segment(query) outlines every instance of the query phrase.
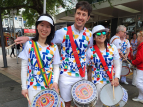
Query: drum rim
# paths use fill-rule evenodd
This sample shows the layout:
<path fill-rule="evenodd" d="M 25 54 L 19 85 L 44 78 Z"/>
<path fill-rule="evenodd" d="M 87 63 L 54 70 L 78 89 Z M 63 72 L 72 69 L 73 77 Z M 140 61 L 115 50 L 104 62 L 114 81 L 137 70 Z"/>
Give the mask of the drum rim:
<path fill-rule="evenodd" d="M 74 103 L 77 107 L 80 106 L 77 104 L 78 102 L 75 101 L 73 98 L 73 101 Z M 97 101 L 94 99 L 96 102 L 94 102 L 94 105 L 92 107 L 94 107 L 96 105 Z M 91 103 L 86 103 L 90 105 Z M 84 103 L 83 105 L 85 105 Z M 98 101 L 98 98 L 97 98 Z M 80 103 L 79 103 L 80 104 Z"/>
<path fill-rule="evenodd" d="M 59 97 L 60 99 L 59 94 L 53 89 L 46 89 L 42 90 L 35 95 L 31 103 L 31 106 L 29 107 L 32 107 L 33 102 L 36 96 L 43 91 L 47 90 L 51 90 L 56 92 L 54 93 L 57 93 L 58 97 L 58 102 L 57 107 L 58 107 L 59 103 Z"/>
<path fill-rule="evenodd" d="M 110 83 L 107 84 L 106 83 L 101 89 L 99 93 L 99 97 L 102 103 L 106 106 L 111 106 L 111 105 L 105 105 L 102 101 L 100 96 L 101 94 L 100 95 L 102 88 L 103 90 L 103 87 L 105 87 L 107 85 L 112 84 Z M 122 87 L 121 88 L 123 87 L 119 84 L 118 86 Z M 122 99 L 121 99 L 117 104 L 122 100 Z M 122 96 L 123 99 L 124 94 Z M 122 89 L 122 94 L 123 92 L 123 91 Z M 113 106 L 115 105 L 112 105 L 112 107 Z"/>
<path fill-rule="evenodd" d="M 81 81 L 87 81 L 92 83 L 96 88 L 97 91 L 97 86 L 91 81 L 85 80 L 87 79 L 83 79 L 81 80 L 80 80 L 76 82 L 72 85 L 71 92 L 72 98 L 74 99 L 72 94 L 73 86 L 77 83 Z M 96 97 L 91 101 L 86 104 L 88 104 L 95 100 L 97 98 L 98 100 L 98 93 L 96 91 Z M 80 104 L 85 104 L 77 101 L 76 101 L 77 102 Z"/>
<path fill-rule="evenodd" d="M 124 67 L 125 67 L 129 69 L 129 70 L 128 74 L 124 75 L 121 74 L 121 76 L 127 76 L 130 72 L 130 68 L 126 66 L 121 66 Z M 122 72 L 122 71 L 121 70 L 121 72 Z"/>
<path fill-rule="evenodd" d="M 62 101 L 64 104 L 63 103 L 64 107 L 65 107 L 65 102 L 61 96 L 60 95 L 60 99 L 62 99 Z M 58 104 L 59 106 L 59 103 Z"/>

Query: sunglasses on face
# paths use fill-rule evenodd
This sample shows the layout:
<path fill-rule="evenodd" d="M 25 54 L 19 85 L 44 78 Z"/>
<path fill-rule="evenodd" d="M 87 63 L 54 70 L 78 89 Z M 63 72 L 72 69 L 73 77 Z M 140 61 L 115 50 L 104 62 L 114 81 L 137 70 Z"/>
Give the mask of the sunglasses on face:
<path fill-rule="evenodd" d="M 97 31 L 96 36 L 100 36 L 101 34 L 106 35 L 106 31 L 102 31 L 104 32 L 98 32 Z"/>

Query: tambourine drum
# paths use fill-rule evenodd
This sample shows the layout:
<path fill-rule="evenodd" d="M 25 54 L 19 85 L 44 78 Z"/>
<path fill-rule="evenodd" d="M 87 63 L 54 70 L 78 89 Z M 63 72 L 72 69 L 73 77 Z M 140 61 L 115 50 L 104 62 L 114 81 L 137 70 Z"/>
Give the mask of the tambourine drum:
<path fill-rule="evenodd" d="M 58 105 L 60 98 L 58 94 L 55 90 L 46 89 L 41 91 L 37 94 L 36 95 L 33 100 L 31 106 L 32 107 L 58 107 Z"/>
<path fill-rule="evenodd" d="M 65 107 L 65 103 L 63 99 L 60 97 L 60 101 L 58 107 Z"/>
<path fill-rule="evenodd" d="M 121 76 L 127 76 L 130 72 L 130 68 L 129 68 L 127 63 L 126 62 L 122 62 L 122 63 Z"/>
<path fill-rule="evenodd" d="M 72 86 L 71 93 L 73 100 L 74 104 L 79 107 L 92 107 L 96 104 L 98 96 L 97 98 L 97 89 L 94 83 L 91 82 L 86 80 L 82 80 L 77 82 Z"/>
<path fill-rule="evenodd" d="M 127 103 L 128 99 L 128 94 L 126 90 L 121 86 L 119 84 L 116 88 L 115 86 L 114 89 L 115 99 L 113 99 L 113 86 L 110 85 L 112 84 L 105 84 L 107 85 L 103 86 L 100 92 L 100 99 L 103 104 L 107 106 L 111 106 L 122 107 Z"/>

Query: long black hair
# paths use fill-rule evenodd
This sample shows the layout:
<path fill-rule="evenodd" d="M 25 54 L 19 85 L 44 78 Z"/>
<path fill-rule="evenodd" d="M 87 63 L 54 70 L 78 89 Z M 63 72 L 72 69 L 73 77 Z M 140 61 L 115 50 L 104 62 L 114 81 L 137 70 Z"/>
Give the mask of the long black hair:
<path fill-rule="evenodd" d="M 55 31 L 54 21 L 53 21 L 53 25 L 49 24 L 51 25 L 51 34 L 50 32 L 49 36 L 47 36 L 45 43 L 46 44 L 51 45 L 52 43 L 51 42 L 54 37 Z M 53 20 L 53 18 L 48 14 L 41 14 L 37 20 L 35 24 L 36 35 L 35 36 L 35 37 L 31 40 L 38 41 L 39 37 L 39 34 L 37 28 L 38 24 L 39 24 L 43 21 L 38 21 L 38 19 L 42 16 L 47 16 L 51 18 Z"/>
<path fill-rule="evenodd" d="M 107 46 L 108 42 L 107 35 L 106 36 L 106 40 L 104 41 L 104 45 L 107 51 Z M 96 41 L 94 39 L 96 35 L 96 33 L 94 33 L 93 36 L 93 45 L 97 44 L 96 43 Z"/>

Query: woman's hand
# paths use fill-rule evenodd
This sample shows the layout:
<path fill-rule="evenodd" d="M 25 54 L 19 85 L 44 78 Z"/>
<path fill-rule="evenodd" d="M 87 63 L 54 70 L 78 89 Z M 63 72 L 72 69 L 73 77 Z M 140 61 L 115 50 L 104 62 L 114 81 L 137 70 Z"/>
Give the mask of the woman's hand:
<path fill-rule="evenodd" d="M 58 84 L 56 82 L 54 82 L 51 88 L 51 89 L 55 89 L 55 90 L 59 95 L 59 91 Z"/>
<path fill-rule="evenodd" d="M 114 81 L 111 82 L 111 85 L 114 85 L 115 87 L 119 85 L 119 79 L 117 78 L 115 78 Z"/>
<path fill-rule="evenodd" d="M 31 104 L 31 103 L 28 96 L 28 90 L 26 89 L 24 90 L 21 91 L 21 92 L 24 97 L 27 98 L 27 99 L 29 103 L 30 106 Z"/>
<path fill-rule="evenodd" d="M 22 95 L 26 98 L 26 93 L 28 97 L 28 90 L 26 89 L 21 91 Z"/>

